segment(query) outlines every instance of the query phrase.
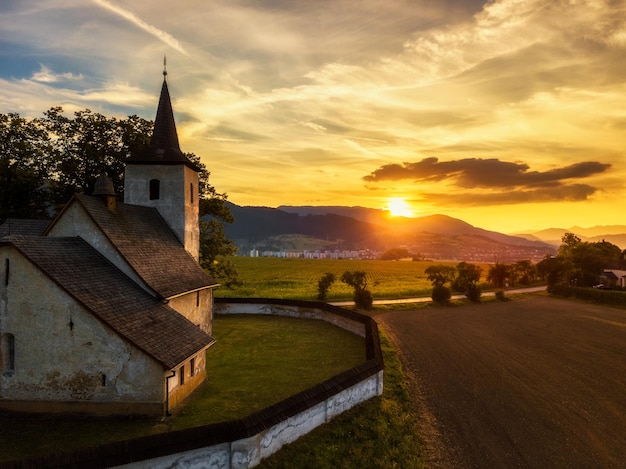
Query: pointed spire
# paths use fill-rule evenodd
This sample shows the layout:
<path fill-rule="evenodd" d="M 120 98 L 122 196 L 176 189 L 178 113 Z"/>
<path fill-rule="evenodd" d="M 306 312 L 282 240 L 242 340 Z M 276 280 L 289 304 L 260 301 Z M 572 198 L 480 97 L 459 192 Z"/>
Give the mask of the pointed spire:
<path fill-rule="evenodd" d="M 180 148 L 169 91 L 167 83 L 166 57 L 164 55 L 163 68 L 163 82 L 154 125 L 153 135 L 152 135 L 149 148 L 139 155 L 134 155 L 127 159 L 127 163 L 180 164 L 185 164 L 198 172 L 198 169 L 182 152 Z"/>

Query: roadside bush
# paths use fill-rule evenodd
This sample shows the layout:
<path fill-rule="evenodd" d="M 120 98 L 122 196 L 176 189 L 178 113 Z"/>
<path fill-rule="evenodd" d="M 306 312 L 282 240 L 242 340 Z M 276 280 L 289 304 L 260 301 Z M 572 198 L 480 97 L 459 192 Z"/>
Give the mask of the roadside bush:
<path fill-rule="evenodd" d="M 433 288 L 431 297 L 434 302 L 443 305 L 449 304 L 451 298 L 451 294 L 450 289 L 442 285 L 437 285 Z"/>
<path fill-rule="evenodd" d="M 359 308 L 367 310 L 371 310 L 373 303 L 373 298 L 371 292 L 368 290 L 358 290 L 360 291 L 355 291 L 354 295 L 354 299 L 355 305 Z"/>
<path fill-rule="evenodd" d="M 605 290 L 581 287 L 574 287 L 562 284 L 557 284 L 552 287 L 549 292 L 554 295 L 566 297 L 571 297 L 596 303 L 603 304 L 621 306 L 626 306 L 626 292 L 615 290 Z"/>
<path fill-rule="evenodd" d="M 466 289 L 465 295 L 469 300 L 475 303 L 480 303 L 481 301 L 481 290 L 480 286 L 476 285 L 477 284 L 467 285 L 467 291 Z"/>
<path fill-rule="evenodd" d="M 495 296 L 497 300 L 501 301 L 505 301 L 506 299 L 504 290 L 498 290 L 495 292 Z"/>
<path fill-rule="evenodd" d="M 363 271 L 347 271 L 342 274 L 341 281 L 354 288 L 353 298 L 356 307 L 367 310 L 371 309 L 373 303 L 372 294 L 367 288 L 367 274 Z"/>
<path fill-rule="evenodd" d="M 325 273 L 318 281 L 318 292 L 317 299 L 321 301 L 326 301 L 327 297 L 328 291 L 337 278 L 333 273 Z"/>

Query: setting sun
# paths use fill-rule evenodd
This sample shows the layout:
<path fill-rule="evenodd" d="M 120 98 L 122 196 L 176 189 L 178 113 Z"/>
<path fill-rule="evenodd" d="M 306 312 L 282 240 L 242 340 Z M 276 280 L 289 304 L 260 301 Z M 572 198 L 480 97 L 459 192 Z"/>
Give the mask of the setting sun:
<path fill-rule="evenodd" d="M 413 217 L 414 213 L 410 206 L 405 199 L 396 197 L 394 198 L 390 198 L 387 205 L 386 210 L 388 210 L 392 216 Z"/>

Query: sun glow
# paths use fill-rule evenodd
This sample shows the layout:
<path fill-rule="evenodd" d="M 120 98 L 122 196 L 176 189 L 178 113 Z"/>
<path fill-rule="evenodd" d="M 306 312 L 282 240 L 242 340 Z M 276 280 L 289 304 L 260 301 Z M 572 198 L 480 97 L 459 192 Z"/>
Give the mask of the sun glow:
<path fill-rule="evenodd" d="M 389 199 L 387 205 L 386 210 L 388 210 L 392 216 L 411 217 L 415 216 L 414 212 L 404 198 L 395 197 Z"/>

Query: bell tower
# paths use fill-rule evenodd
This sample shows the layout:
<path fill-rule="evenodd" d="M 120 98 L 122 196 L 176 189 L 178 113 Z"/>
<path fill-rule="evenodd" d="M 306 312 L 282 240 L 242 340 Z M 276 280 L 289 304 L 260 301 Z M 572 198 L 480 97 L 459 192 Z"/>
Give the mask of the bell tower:
<path fill-rule="evenodd" d="M 180 149 L 167 82 L 166 62 L 164 58 L 163 82 L 152 135 L 149 147 L 143 152 L 126 159 L 124 190 L 124 203 L 153 207 L 157 209 L 189 253 L 198 261 L 199 255 L 199 173 L 200 169 L 187 158 Z"/>

